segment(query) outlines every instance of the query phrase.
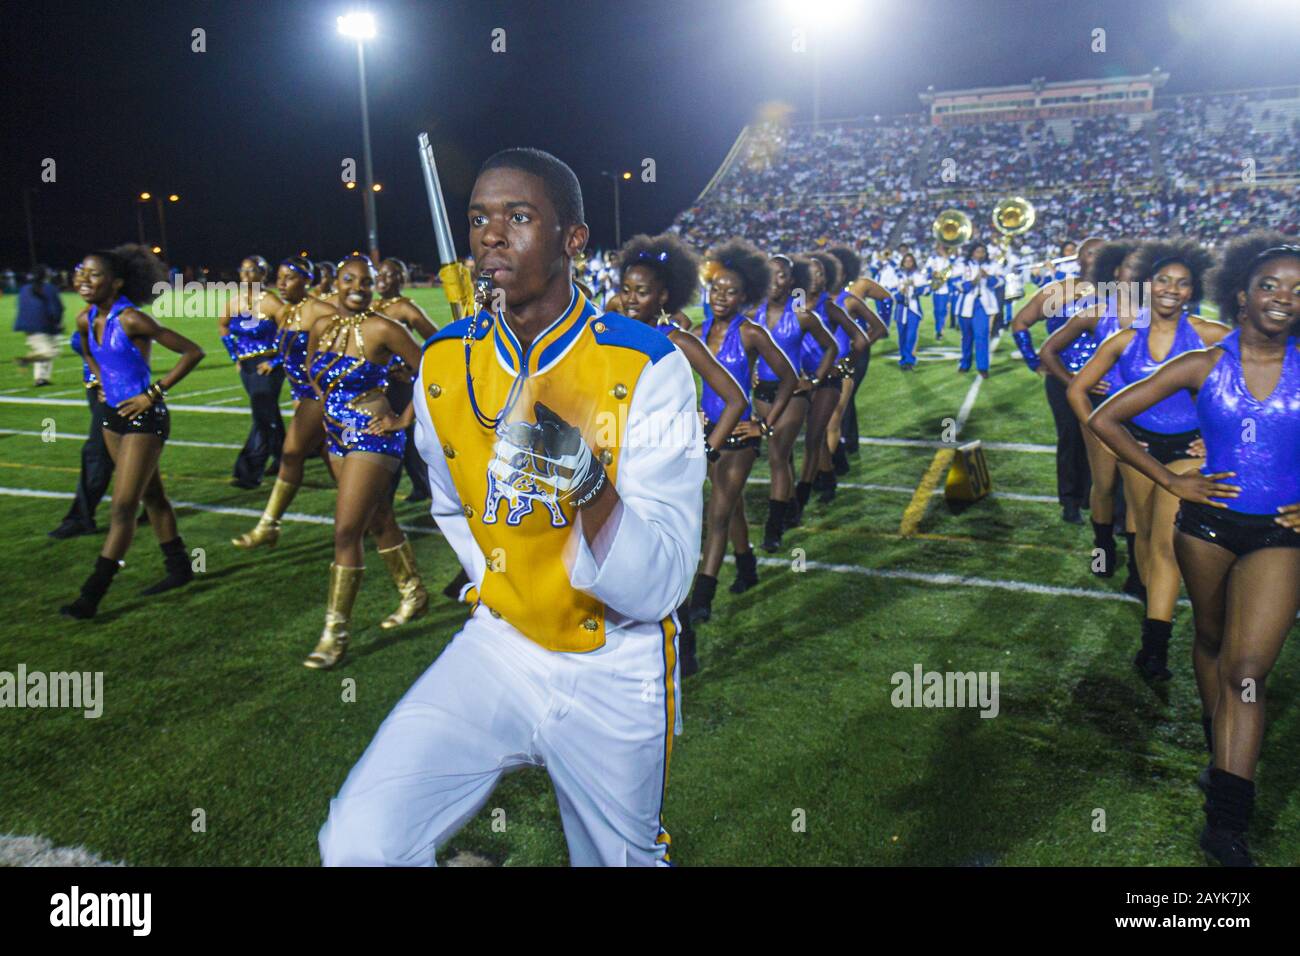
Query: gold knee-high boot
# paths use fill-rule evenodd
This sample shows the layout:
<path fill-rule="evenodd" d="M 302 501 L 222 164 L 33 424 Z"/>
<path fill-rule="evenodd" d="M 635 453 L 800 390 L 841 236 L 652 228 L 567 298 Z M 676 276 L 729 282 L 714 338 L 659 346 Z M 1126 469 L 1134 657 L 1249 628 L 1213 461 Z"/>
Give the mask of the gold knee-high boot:
<path fill-rule="evenodd" d="M 395 628 L 425 614 L 428 608 L 428 595 L 419 575 L 412 546 L 408 538 L 397 546 L 379 551 L 401 596 L 401 601 L 397 609 L 381 622 L 381 627 L 387 629 Z"/>
<path fill-rule="evenodd" d="M 346 651 L 350 636 L 349 626 L 353 607 L 364 573 L 364 567 L 347 567 L 331 564 L 325 623 L 320 639 L 315 649 L 304 662 L 304 666 L 316 669 L 329 669 L 340 661 Z"/>
<path fill-rule="evenodd" d="M 277 478 L 275 482 L 263 514 L 253 530 L 231 540 L 233 545 L 242 549 L 253 549 L 260 546 L 275 547 L 279 537 L 282 517 L 287 510 L 300 486 Z"/>

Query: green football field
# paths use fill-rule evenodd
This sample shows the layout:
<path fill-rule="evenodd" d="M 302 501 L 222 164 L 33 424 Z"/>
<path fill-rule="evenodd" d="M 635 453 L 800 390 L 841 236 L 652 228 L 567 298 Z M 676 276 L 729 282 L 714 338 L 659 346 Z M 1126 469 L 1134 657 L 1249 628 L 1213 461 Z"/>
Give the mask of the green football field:
<path fill-rule="evenodd" d="M 984 440 L 994 494 L 959 513 L 917 489 L 977 379 L 956 374 L 956 330 L 910 374 L 897 370 L 892 340 L 878 345 L 858 401 L 865 444 L 831 505 L 810 505 L 803 527 L 786 535 L 786 553 L 762 560 L 759 587 L 737 598 L 726 591 L 733 572 L 725 567 L 712 621 L 699 628 L 701 671 L 682 687 L 684 733 L 675 742 L 663 819 L 683 865 L 1198 865 L 1202 801 L 1193 779 L 1206 760 L 1190 663 L 1191 610 L 1177 614 L 1170 684 L 1148 687 L 1132 667 L 1143 610 L 1119 592 L 1125 569 L 1108 581 L 1089 574 L 1090 530 L 1062 523 L 1055 501 L 1052 423 L 1039 378 L 1026 371 L 1007 334 L 1000 342 L 959 437 Z M 12 360 L 25 349 L 20 335 L 0 337 L 0 560 L 6 570 L 0 670 L 103 672 L 103 715 L 93 720 L 67 709 L 0 709 L 0 834 L 35 836 L 131 865 L 313 865 L 328 803 L 392 706 L 452 637 L 467 612 L 437 596 L 430 615 L 394 633 L 377 627 L 398 598 L 379 558 L 370 550 L 348 662 L 328 673 L 300 666 L 320 632 L 331 552 L 332 484 L 321 462 L 312 462 L 277 549 L 244 554 L 228 542 L 255 522 L 270 486 L 248 492 L 229 486 L 230 468 L 249 427 L 245 397 L 210 319 L 181 319 L 173 324 L 208 349 L 207 359 L 170 395 L 174 425 L 161 467 L 188 548 L 203 550 L 204 570 L 189 588 L 151 599 L 137 593 L 162 573 L 156 541 L 144 528 L 94 622 L 76 623 L 57 615 L 92 566 L 103 536 L 54 541 L 45 536 L 67 509 L 89 420 L 76 359 L 62 352 L 50 387 L 38 390 Z M 1300 651 L 1293 640 L 1273 672 L 1252 846 L 1262 864 L 1300 864 Z M 508 775 L 483 812 L 443 850 L 443 859 L 465 850 L 506 865 L 562 865 L 567 859 L 556 803 L 543 770 Z M 895 708 L 893 675 L 921 670 L 998 674 L 998 713 L 985 719 L 976 708 Z M 405 481 L 397 502 L 434 595 L 458 567 L 421 506 L 404 503 Z M 761 537 L 768 472 L 761 461 L 745 494 L 752 536 Z M 440 292 L 414 291 L 438 322 L 448 316 Z M 11 330 L 16 296 L 0 299 L 0 329 Z M 926 319 L 918 346 L 934 350 L 933 324 Z M 155 371 L 169 367 L 171 354 L 155 348 Z M 917 533 L 899 535 L 909 505 Z M 68 325 L 80 301 L 68 296 Z"/>

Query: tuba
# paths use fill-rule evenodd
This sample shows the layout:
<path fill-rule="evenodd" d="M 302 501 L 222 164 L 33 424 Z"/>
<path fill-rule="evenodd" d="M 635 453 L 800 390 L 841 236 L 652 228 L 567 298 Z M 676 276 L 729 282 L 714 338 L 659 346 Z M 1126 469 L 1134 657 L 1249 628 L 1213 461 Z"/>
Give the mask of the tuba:
<path fill-rule="evenodd" d="M 933 236 L 938 243 L 945 245 L 963 245 L 968 242 L 973 234 L 973 225 L 970 217 L 960 210 L 953 208 L 949 208 L 941 211 L 932 224 L 931 231 Z"/>
<path fill-rule="evenodd" d="M 1005 264 L 1011 238 L 1029 231 L 1036 220 L 1036 209 L 1026 198 L 1016 196 L 1001 200 L 995 208 L 992 218 L 993 227 L 1004 237 L 1001 243 L 1000 260 Z"/>

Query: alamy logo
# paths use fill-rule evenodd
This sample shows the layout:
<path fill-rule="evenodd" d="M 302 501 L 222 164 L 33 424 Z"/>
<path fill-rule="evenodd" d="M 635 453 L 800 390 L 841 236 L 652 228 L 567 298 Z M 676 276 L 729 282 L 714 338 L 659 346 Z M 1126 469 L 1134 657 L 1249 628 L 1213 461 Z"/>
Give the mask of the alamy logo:
<path fill-rule="evenodd" d="M 999 710 L 999 672 L 923 672 L 922 664 L 916 663 L 912 673 L 898 672 L 892 675 L 891 682 L 895 687 L 891 695 L 891 703 L 897 708 L 980 708 L 980 718 L 997 717 Z"/>
<path fill-rule="evenodd" d="M 19 663 L 16 673 L 0 670 L 0 708 L 62 708 L 83 709 L 86 719 L 95 719 L 103 714 L 103 672 L 28 672 L 25 664 Z"/>
<path fill-rule="evenodd" d="M 51 898 L 50 924 L 55 927 L 131 927 L 134 936 L 148 936 L 151 930 L 151 893 L 81 893 L 78 886 L 72 885 L 70 893 L 55 893 Z"/>

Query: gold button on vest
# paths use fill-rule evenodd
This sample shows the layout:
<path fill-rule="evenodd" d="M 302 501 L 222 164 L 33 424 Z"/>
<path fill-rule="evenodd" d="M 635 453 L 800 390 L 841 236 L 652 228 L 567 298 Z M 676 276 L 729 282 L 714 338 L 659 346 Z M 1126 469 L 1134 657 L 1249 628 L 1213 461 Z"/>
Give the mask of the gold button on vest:
<path fill-rule="evenodd" d="M 599 623 L 593 618 L 585 618 L 582 623 L 582 627 L 589 631 L 594 631 L 598 629 Z"/>
<path fill-rule="evenodd" d="M 446 458 L 451 459 L 455 458 L 456 454 L 455 449 L 449 444 L 445 444 L 441 447 Z"/>
<path fill-rule="evenodd" d="M 599 459 L 603 465 L 608 466 L 613 463 L 613 453 L 608 449 L 603 449 L 599 454 Z"/>
<path fill-rule="evenodd" d="M 467 519 L 472 518 L 474 514 L 473 508 L 470 505 L 466 504 L 463 507 L 463 513 Z"/>
<path fill-rule="evenodd" d="M 428 392 L 431 397 L 436 399 L 441 395 L 442 391 L 441 387 L 436 383 L 431 383 L 428 387 Z"/>
<path fill-rule="evenodd" d="M 628 393 L 627 387 L 623 383 L 619 383 L 614 386 L 612 393 L 613 397 L 620 400 L 625 398 Z"/>

